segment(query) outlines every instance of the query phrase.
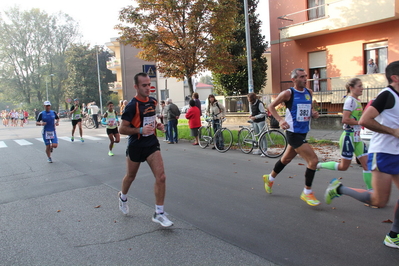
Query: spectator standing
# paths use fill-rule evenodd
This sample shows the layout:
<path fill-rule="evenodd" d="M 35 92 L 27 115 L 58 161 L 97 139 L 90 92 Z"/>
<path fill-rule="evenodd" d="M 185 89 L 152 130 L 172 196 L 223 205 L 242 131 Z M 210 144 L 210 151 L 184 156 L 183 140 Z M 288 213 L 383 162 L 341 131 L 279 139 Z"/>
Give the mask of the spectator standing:
<path fill-rule="evenodd" d="M 201 114 L 196 105 L 196 103 L 194 99 L 191 99 L 189 102 L 190 107 L 187 112 L 185 116 L 189 121 L 189 127 L 191 132 L 191 136 L 195 137 L 195 141 L 194 141 L 193 145 L 198 145 L 199 143 L 198 134 L 198 130 L 201 126 L 201 120 L 200 118 Z"/>
<path fill-rule="evenodd" d="M 162 100 L 160 103 L 161 107 L 160 114 L 159 113 L 158 117 L 164 126 L 165 139 L 162 141 L 169 141 L 168 128 L 168 122 L 166 110 L 165 101 Z"/>
<path fill-rule="evenodd" d="M 225 108 L 222 104 L 218 102 L 213 94 L 208 95 L 208 101 L 207 116 L 211 116 L 212 118 L 212 125 L 214 133 L 220 128 L 222 120 L 225 116 Z M 223 139 L 218 136 L 217 136 L 215 140 L 215 145 L 221 149 L 223 149 L 224 145 Z M 216 149 L 216 147 L 212 147 L 212 149 Z"/>
<path fill-rule="evenodd" d="M 373 59 L 371 57 L 368 62 L 367 69 L 367 74 L 371 74 L 378 73 L 378 68 L 376 64 L 375 64 Z"/>
<path fill-rule="evenodd" d="M 95 128 L 98 128 L 99 127 L 98 116 L 99 109 L 98 106 L 97 106 L 95 101 L 92 102 L 88 104 L 88 108 L 91 110 L 91 114 L 95 125 Z"/>
<path fill-rule="evenodd" d="M 195 102 L 195 106 L 199 108 L 200 114 L 201 115 L 202 115 L 201 102 L 199 99 L 199 94 L 196 92 L 194 92 L 192 96 L 192 98 Z"/>
<path fill-rule="evenodd" d="M 180 111 L 178 107 L 172 101 L 169 97 L 166 101 L 165 113 L 167 114 L 168 126 L 168 133 L 169 141 L 166 143 L 171 144 L 178 143 L 178 132 L 177 128 L 178 120 L 180 115 Z"/>
<path fill-rule="evenodd" d="M 317 69 L 314 70 L 313 79 L 313 91 L 316 92 L 320 91 L 319 84 L 319 77 L 320 79 L 319 73 Z"/>
<path fill-rule="evenodd" d="M 249 118 L 252 122 L 255 134 L 259 134 L 265 125 L 266 110 L 265 110 L 263 102 L 258 99 L 255 93 L 249 93 L 247 97 L 249 102 L 249 111 L 250 115 Z M 258 155 L 265 156 L 260 150 L 261 149 L 255 149 L 253 153 L 254 155 Z M 264 143 L 264 147 L 266 147 L 266 143 Z"/>

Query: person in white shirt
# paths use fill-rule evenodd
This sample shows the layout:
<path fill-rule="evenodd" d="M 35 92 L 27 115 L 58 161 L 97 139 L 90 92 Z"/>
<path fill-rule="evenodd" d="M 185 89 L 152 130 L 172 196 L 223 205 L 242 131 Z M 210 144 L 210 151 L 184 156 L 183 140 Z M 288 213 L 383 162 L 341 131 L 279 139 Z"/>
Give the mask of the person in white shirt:
<path fill-rule="evenodd" d="M 99 127 L 98 116 L 99 109 L 97 105 L 96 106 L 96 102 L 92 101 L 94 102 L 88 104 L 88 106 L 91 110 L 92 117 L 93 119 L 95 124 L 95 128 L 98 128 Z"/>

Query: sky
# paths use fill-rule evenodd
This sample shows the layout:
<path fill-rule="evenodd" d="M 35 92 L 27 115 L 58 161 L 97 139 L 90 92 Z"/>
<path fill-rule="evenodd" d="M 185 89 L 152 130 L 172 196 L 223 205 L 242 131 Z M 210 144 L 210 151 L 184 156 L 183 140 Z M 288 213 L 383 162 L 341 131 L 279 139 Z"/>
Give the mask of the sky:
<path fill-rule="evenodd" d="M 54 14 L 61 11 L 71 16 L 76 21 L 79 23 L 79 28 L 83 36 L 81 41 L 93 45 L 103 45 L 111 40 L 111 38 L 118 37 L 118 31 L 113 29 L 115 25 L 119 24 L 118 18 L 119 16 L 119 12 L 122 8 L 135 3 L 133 0 L 113 0 L 111 1 L 77 0 L 55 1 L 43 0 L 0 0 L 0 11 L 8 10 L 11 7 L 18 6 L 22 10 L 29 10 L 33 8 L 38 8 L 50 14 Z M 259 17 L 262 21 L 262 34 L 266 36 L 266 41 L 270 41 L 269 26 L 269 22 L 268 1 L 264 0 L 260 0 L 258 6 Z"/>

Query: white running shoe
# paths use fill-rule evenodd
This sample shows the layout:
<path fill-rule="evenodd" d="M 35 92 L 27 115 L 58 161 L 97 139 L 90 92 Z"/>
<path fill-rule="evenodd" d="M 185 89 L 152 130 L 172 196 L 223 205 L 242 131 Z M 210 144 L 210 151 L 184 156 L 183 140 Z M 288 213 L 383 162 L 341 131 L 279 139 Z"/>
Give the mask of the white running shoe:
<path fill-rule="evenodd" d="M 129 212 L 129 208 L 127 204 L 127 199 L 124 201 L 122 200 L 120 196 L 121 196 L 121 192 L 122 191 L 118 192 L 119 205 L 119 209 L 123 212 L 121 213 L 128 214 Z"/>
<path fill-rule="evenodd" d="M 167 218 L 165 213 L 163 213 L 157 214 L 155 212 L 152 218 L 152 221 L 157 223 L 161 224 L 161 226 L 165 227 L 169 227 L 173 225 L 173 222 L 172 222 Z"/>

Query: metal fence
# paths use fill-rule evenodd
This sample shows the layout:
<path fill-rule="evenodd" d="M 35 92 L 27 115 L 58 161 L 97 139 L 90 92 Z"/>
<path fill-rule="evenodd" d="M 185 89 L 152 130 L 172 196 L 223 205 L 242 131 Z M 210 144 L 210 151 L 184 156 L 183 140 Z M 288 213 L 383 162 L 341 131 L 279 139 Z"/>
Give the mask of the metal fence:
<path fill-rule="evenodd" d="M 313 100 L 316 111 L 317 110 L 322 114 L 333 114 L 342 113 L 343 105 L 345 98 L 347 94 L 346 89 L 339 88 L 326 91 L 313 92 Z M 226 96 L 224 102 L 227 112 L 231 113 L 242 112 L 249 112 L 249 105 L 248 100 L 246 95 L 242 95 L 238 96 Z M 382 88 L 365 88 L 363 91 L 363 95 L 359 97 L 364 107 L 370 100 L 375 98 Z M 266 107 L 268 105 L 277 97 L 278 94 L 266 94 L 262 95 L 258 95 L 259 99 L 262 100 Z"/>

